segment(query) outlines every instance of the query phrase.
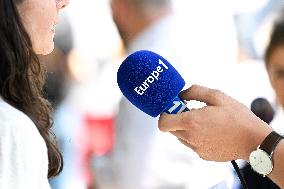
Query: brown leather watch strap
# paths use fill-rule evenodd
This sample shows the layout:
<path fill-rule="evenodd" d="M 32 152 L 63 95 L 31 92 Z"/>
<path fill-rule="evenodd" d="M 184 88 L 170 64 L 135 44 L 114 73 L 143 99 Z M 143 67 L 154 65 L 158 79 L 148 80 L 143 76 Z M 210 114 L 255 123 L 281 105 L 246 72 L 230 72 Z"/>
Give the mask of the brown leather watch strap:
<path fill-rule="evenodd" d="M 283 140 L 283 136 L 282 136 L 276 132 L 274 131 L 272 131 L 264 140 L 260 146 L 259 148 L 264 151 L 269 155 L 271 155 L 271 154 L 274 150 L 277 145 L 280 141 L 282 138 Z"/>

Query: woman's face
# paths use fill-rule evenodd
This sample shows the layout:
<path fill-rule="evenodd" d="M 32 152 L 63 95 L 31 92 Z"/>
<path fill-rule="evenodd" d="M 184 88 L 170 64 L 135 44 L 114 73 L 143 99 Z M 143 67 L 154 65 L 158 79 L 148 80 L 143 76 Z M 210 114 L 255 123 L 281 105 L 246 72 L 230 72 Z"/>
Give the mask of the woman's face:
<path fill-rule="evenodd" d="M 278 47 L 273 51 L 269 60 L 267 63 L 268 74 L 270 79 L 271 84 L 275 91 L 277 96 L 277 98 L 282 107 L 284 107 L 284 45 Z"/>
<path fill-rule="evenodd" d="M 55 26 L 58 22 L 58 16 L 59 10 L 63 8 L 68 4 L 69 0 L 24 0 L 23 2 L 18 4 L 17 7 L 23 23 L 32 41 L 33 49 L 35 53 L 45 55 L 51 53 L 54 47 L 54 43 L 53 40 L 55 32 Z"/>

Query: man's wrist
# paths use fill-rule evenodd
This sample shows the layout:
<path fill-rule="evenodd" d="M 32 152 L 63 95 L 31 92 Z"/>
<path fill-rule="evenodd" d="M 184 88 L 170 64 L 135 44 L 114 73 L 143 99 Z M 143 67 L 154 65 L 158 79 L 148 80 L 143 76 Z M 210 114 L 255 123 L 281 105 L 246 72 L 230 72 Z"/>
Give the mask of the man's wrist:
<path fill-rule="evenodd" d="M 273 162 L 274 160 L 276 167 L 279 161 L 281 159 L 277 157 L 281 157 L 277 155 L 281 153 L 280 150 L 281 152 L 281 147 L 283 147 L 284 145 L 284 139 L 282 139 L 276 147 L 274 151 L 273 160 Z M 281 156 L 282 159 L 281 160 L 284 158 L 282 157 Z"/>
<path fill-rule="evenodd" d="M 263 128 L 258 130 L 256 129 L 246 138 L 248 138 L 247 143 L 246 150 L 247 148 L 244 158 L 247 162 L 249 162 L 249 157 L 252 151 L 256 150 L 257 148 L 272 131 L 273 131 L 271 127 L 270 127 L 266 124 L 264 124 L 266 125 L 261 127 Z"/>

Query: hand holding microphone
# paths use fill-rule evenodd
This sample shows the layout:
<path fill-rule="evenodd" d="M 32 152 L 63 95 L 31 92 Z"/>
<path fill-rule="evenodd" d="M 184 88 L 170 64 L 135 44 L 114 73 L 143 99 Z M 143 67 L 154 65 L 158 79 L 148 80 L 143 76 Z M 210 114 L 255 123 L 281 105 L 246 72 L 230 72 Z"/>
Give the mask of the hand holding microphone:
<path fill-rule="evenodd" d="M 248 160 L 250 152 L 253 151 L 272 130 L 268 125 L 254 115 L 247 107 L 230 97 L 219 91 L 203 87 L 194 84 L 192 87 L 180 93 L 181 98 L 185 100 L 195 100 L 203 102 L 208 105 L 199 109 L 194 109 L 189 112 L 186 112 L 179 115 L 172 115 L 162 114 L 159 120 L 159 127 L 161 131 L 170 132 L 179 138 L 182 143 L 191 148 L 198 153 L 200 157 L 206 160 L 217 161 L 229 161 L 237 159 L 241 159 Z"/>
<path fill-rule="evenodd" d="M 138 108 L 152 117 L 156 117 L 162 114 L 159 120 L 159 127 L 161 131 L 170 132 L 180 139 L 181 142 L 191 148 L 198 153 L 200 157 L 207 160 L 222 161 L 227 161 L 241 158 L 247 160 L 251 150 L 257 147 L 260 142 L 272 129 L 259 119 L 243 105 L 219 91 L 195 85 L 180 94 L 181 91 L 185 85 L 185 81 L 173 66 L 165 59 L 161 56 L 153 52 L 141 50 L 129 55 L 123 62 L 120 67 L 117 74 L 117 80 L 119 88 L 127 99 Z M 208 106 L 195 110 L 187 111 L 186 106 L 182 100 L 195 100 L 205 102 Z M 251 132 L 255 132 L 256 125 L 263 125 L 257 130 L 261 133 L 264 129 L 264 133 L 260 136 L 256 135 L 251 135 Z"/>
<path fill-rule="evenodd" d="M 161 114 L 159 121 L 159 127 L 161 131 L 170 132 L 176 136 L 182 143 L 191 148 L 203 159 L 213 161 L 231 161 L 244 187 L 247 188 L 246 184 L 234 159 L 254 160 L 253 162 L 261 161 L 261 166 L 255 166 L 261 175 L 263 171 L 269 175 L 273 167 L 272 157 L 269 162 L 263 162 L 260 156 L 259 159 L 251 159 L 251 157 L 257 158 L 257 154 L 261 155 L 256 149 L 258 145 L 268 147 L 272 154 L 278 144 L 283 147 L 284 143 L 280 141 L 283 137 L 276 133 L 264 122 L 255 115 L 245 106 L 220 91 L 194 85 L 190 88 L 182 92 L 181 91 L 185 85 L 185 81 L 169 62 L 159 55 L 150 51 L 137 51 L 126 58 L 121 65 L 117 74 L 117 82 L 120 89 L 126 98 L 134 105 L 142 111 L 153 117 L 156 117 Z M 275 170 L 270 176 L 274 181 L 284 187 L 283 178 L 283 174 L 284 150 L 278 150 L 275 160 L 278 165 Z M 205 107 L 189 111 L 186 107 L 183 100 L 195 100 L 203 102 L 207 104 Z"/>

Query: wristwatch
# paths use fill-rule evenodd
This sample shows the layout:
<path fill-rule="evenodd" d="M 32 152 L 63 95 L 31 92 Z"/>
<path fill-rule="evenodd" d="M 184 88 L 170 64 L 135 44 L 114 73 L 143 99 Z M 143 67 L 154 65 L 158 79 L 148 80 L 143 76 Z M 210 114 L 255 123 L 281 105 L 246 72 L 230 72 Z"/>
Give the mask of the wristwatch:
<path fill-rule="evenodd" d="M 272 172 L 273 168 L 273 159 L 272 157 L 274 150 L 282 138 L 284 137 L 274 131 L 272 131 L 264 140 L 261 144 L 255 151 L 251 152 L 249 159 L 250 164 L 253 170 L 258 173 L 264 177 Z"/>

